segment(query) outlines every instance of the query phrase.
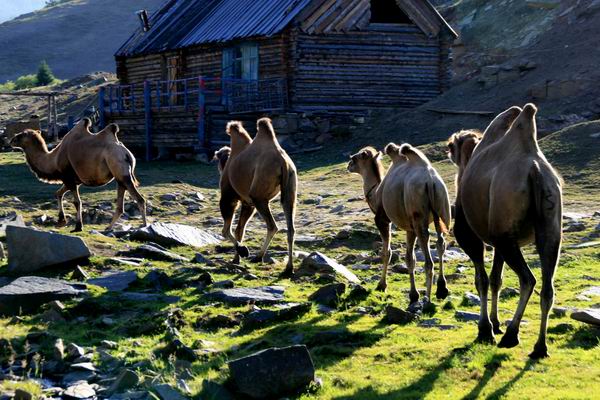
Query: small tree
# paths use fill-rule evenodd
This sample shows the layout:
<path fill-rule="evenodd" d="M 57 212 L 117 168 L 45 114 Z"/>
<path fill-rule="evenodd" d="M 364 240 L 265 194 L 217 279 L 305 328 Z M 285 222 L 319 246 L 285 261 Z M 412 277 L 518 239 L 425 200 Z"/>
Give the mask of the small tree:
<path fill-rule="evenodd" d="M 45 86 L 50 84 L 55 81 L 55 78 L 51 70 L 46 61 L 42 61 L 39 66 L 37 74 L 37 84 L 40 86 Z"/>

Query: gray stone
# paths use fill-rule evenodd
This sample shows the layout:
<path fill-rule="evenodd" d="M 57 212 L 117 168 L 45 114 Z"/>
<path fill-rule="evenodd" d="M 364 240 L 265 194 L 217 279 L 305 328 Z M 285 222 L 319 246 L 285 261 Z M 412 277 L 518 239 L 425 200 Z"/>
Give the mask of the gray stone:
<path fill-rule="evenodd" d="M 245 315 L 242 321 L 242 325 L 244 329 L 251 329 L 260 328 L 276 322 L 280 322 L 295 319 L 308 312 L 312 308 L 310 303 L 295 304 L 291 303 L 273 310 L 265 309 L 260 309 L 258 308 Z"/>
<path fill-rule="evenodd" d="M 455 314 L 455 318 L 460 321 L 479 321 L 480 315 L 477 313 L 470 312 L 464 311 L 456 311 Z"/>
<path fill-rule="evenodd" d="M 71 365 L 71 369 L 75 370 L 96 372 L 97 370 L 95 366 L 90 362 L 84 362 L 82 363 L 76 363 Z"/>
<path fill-rule="evenodd" d="M 232 383 L 241 393 L 255 399 L 279 398 L 287 394 L 291 394 L 307 387 L 315 379 L 315 369 L 309 351 L 305 345 L 297 345 L 284 348 L 272 348 L 232 361 L 228 363 Z"/>
<path fill-rule="evenodd" d="M 6 258 L 4 249 L 4 245 L 0 242 L 0 260 L 2 260 Z"/>
<path fill-rule="evenodd" d="M 131 257 L 139 257 L 141 258 L 159 261 L 187 261 L 187 259 L 177 254 L 171 252 L 167 250 L 161 246 L 155 243 L 146 243 L 134 249 L 123 251 L 121 251 L 116 255 L 120 256 Z"/>
<path fill-rule="evenodd" d="M 481 305 L 481 301 L 479 296 L 470 292 L 465 292 L 462 302 L 463 305 L 472 306 L 477 306 Z"/>
<path fill-rule="evenodd" d="M 600 296 L 600 286 L 592 286 L 594 287 L 590 287 L 583 292 L 582 291 L 581 295 L 589 297 L 593 297 Z"/>
<path fill-rule="evenodd" d="M 123 271 L 121 272 L 113 272 L 97 278 L 88 279 L 86 283 L 105 288 L 110 291 L 122 291 L 126 289 L 134 282 L 138 279 L 137 274 L 133 271 Z"/>
<path fill-rule="evenodd" d="M 138 385 L 140 380 L 138 375 L 133 371 L 128 369 L 124 369 L 118 376 L 105 393 L 109 395 L 127 390 L 132 388 Z"/>
<path fill-rule="evenodd" d="M 39 277 L 21 277 L 0 288 L 0 315 L 19 315 L 20 312 L 29 313 L 36 311 L 43 304 L 56 300 L 65 300 L 85 294 L 87 290 L 84 285 L 71 284 L 61 280 Z"/>
<path fill-rule="evenodd" d="M 88 259 L 91 255 L 90 251 L 84 241 L 79 237 L 63 235 L 55 233 L 39 231 L 34 229 L 14 226 L 8 226 L 6 230 L 7 238 L 8 264 L 8 269 L 12 274 L 23 275 L 44 268 Z"/>
<path fill-rule="evenodd" d="M 305 276 L 317 274 L 336 274 L 342 276 L 352 283 L 359 284 L 360 280 L 357 276 L 344 266 L 340 264 L 336 261 L 319 252 L 313 252 L 302 261 L 301 265 L 296 272 L 296 276 Z"/>
<path fill-rule="evenodd" d="M 225 400 L 234 400 L 233 395 L 222 385 L 214 381 L 204 380 L 202 383 L 202 387 L 200 399 L 204 399 Z"/>
<path fill-rule="evenodd" d="M 26 227 L 22 216 L 12 212 L 0 217 L 0 238 L 5 237 L 6 235 L 6 230 L 8 226 Z"/>
<path fill-rule="evenodd" d="M 219 244 L 223 239 L 221 236 L 207 230 L 181 224 L 159 223 L 155 223 L 146 227 L 136 230 L 131 233 L 131 239 L 141 241 L 150 241 L 165 246 L 191 246 L 199 248 L 209 245 Z"/>
<path fill-rule="evenodd" d="M 56 340 L 54 345 L 53 350 L 54 359 L 57 361 L 61 361 L 63 360 L 65 356 L 65 352 L 63 340 L 59 338 L 59 339 Z"/>
<path fill-rule="evenodd" d="M 159 384 L 152 387 L 153 390 L 158 396 L 161 400 L 184 400 L 187 398 L 174 388 L 167 384 Z"/>
<path fill-rule="evenodd" d="M 346 287 L 345 283 L 333 283 L 324 286 L 320 288 L 309 296 L 309 300 L 329 307 L 336 307 L 338 304 L 341 296 L 345 293 Z"/>
<path fill-rule="evenodd" d="M 600 309 L 588 309 L 586 310 L 582 310 L 571 313 L 571 318 L 575 320 L 596 326 L 600 326 Z"/>
<path fill-rule="evenodd" d="M 163 302 L 169 304 L 177 303 L 182 299 L 178 296 L 169 296 L 161 294 L 150 293 L 132 292 L 120 292 L 118 297 L 124 300 L 135 302 Z"/>
<path fill-rule="evenodd" d="M 86 382 L 79 382 L 74 385 L 69 387 L 64 391 L 62 395 L 64 399 L 91 399 L 96 397 L 96 392 L 94 388 Z"/>
<path fill-rule="evenodd" d="M 86 382 L 96 377 L 96 373 L 91 371 L 73 371 L 64 375 L 62 381 L 63 385 L 68 386 L 76 384 L 80 382 Z"/>
<path fill-rule="evenodd" d="M 510 287 L 506 287 L 501 290 L 500 295 L 501 298 L 509 298 L 516 297 L 520 295 L 520 291 L 518 289 Z"/>
<path fill-rule="evenodd" d="M 415 313 L 403 310 L 399 308 L 390 305 L 387 306 L 385 311 L 384 322 L 391 324 L 399 324 L 403 325 L 419 319 L 419 315 Z"/>
<path fill-rule="evenodd" d="M 67 346 L 66 350 L 68 358 L 73 360 L 84 356 L 85 354 L 85 349 L 82 347 L 74 343 L 69 343 Z"/>
<path fill-rule="evenodd" d="M 35 396 L 31 393 L 23 389 L 19 388 L 15 390 L 15 394 L 14 395 L 13 400 L 33 400 Z"/>
<path fill-rule="evenodd" d="M 277 303 L 284 300 L 284 296 L 285 288 L 281 286 L 262 286 L 264 287 L 246 288 L 239 288 L 219 290 L 210 292 L 204 295 L 206 299 L 219 301 L 230 304 L 237 305 L 243 305 L 248 303 L 261 304 Z"/>
<path fill-rule="evenodd" d="M 595 247 L 599 247 L 600 245 L 600 241 L 586 241 L 588 242 L 584 242 L 577 244 L 567 246 L 568 249 L 579 249 Z"/>

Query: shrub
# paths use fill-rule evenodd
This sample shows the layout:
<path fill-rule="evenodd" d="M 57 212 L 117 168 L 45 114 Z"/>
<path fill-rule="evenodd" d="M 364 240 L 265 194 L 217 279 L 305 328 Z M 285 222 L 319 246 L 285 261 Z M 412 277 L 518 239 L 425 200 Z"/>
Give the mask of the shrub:
<path fill-rule="evenodd" d="M 14 90 L 21 90 L 31 88 L 38 86 L 38 83 L 37 78 L 35 74 L 30 74 L 32 75 L 25 75 L 20 77 L 15 81 L 14 86 Z"/>
<path fill-rule="evenodd" d="M 37 77 L 37 85 L 40 86 L 46 86 L 54 82 L 56 78 L 54 76 L 50 68 L 46 62 L 47 61 L 42 61 L 39 66 L 38 68 Z"/>
<path fill-rule="evenodd" d="M 0 84 L 0 92 L 5 92 L 14 90 L 15 84 L 13 81 L 7 81 L 3 84 Z"/>

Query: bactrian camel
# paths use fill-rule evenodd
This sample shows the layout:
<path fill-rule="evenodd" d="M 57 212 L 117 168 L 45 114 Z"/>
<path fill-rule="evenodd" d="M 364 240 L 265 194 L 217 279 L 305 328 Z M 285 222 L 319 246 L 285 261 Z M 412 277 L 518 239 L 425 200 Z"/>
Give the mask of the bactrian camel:
<path fill-rule="evenodd" d="M 512 107 L 495 118 L 482 136 L 472 132 L 461 132 L 452 136 L 449 142 L 450 157 L 459 168 L 457 183 L 456 215 L 454 233 L 458 242 L 472 260 L 476 269 L 475 283 L 481 298 L 481 310 L 478 341 L 495 342 L 494 333 L 501 333 L 498 315 L 498 293 L 502 283 L 504 261 L 516 272 L 520 282 L 520 299 L 514 316 L 498 346 L 508 348 L 519 345 L 519 328 L 527 304 L 536 284 L 536 280 L 525 260 L 520 248 L 529 243 L 534 243 L 541 259 L 542 283 L 541 292 L 541 320 L 539 336 L 530 357 L 535 358 L 548 357 L 548 352 L 546 340 L 548 316 L 554 300 L 554 275 L 559 259 L 562 231 L 562 181 L 544 156 L 537 143 L 536 108 L 533 104 L 527 104 L 523 109 Z M 484 243 L 494 246 L 494 260 L 489 280 L 484 265 Z M 488 288 L 491 284 L 492 305 L 491 320 L 488 314 Z"/>
<path fill-rule="evenodd" d="M 390 143 L 385 147 L 385 152 L 393 161 L 386 175 L 381 159 L 381 153 L 370 147 L 365 148 L 352 156 L 348 166 L 349 172 L 360 174 L 363 180 L 363 187 L 366 200 L 375 217 L 375 221 L 383 242 L 382 256 L 383 262 L 383 272 L 376 290 L 385 291 L 387 287 L 387 271 L 391 256 L 391 223 L 407 232 L 405 261 L 409 270 L 411 287 L 409 296 L 411 303 L 418 301 L 419 294 L 416 288 L 414 272 L 415 266 L 414 246 L 417 239 L 425 258 L 426 286 L 427 298 L 431 299 L 433 276 L 433 262 L 429 247 L 429 225 L 433 221 L 437 234 L 437 253 L 439 261 L 439 272 L 436 295 L 438 299 L 446 298 L 449 293 L 444 273 L 445 234 L 451 222 L 451 213 L 447 189 L 442 179 L 422 152 L 408 144 L 400 146 Z"/>
<path fill-rule="evenodd" d="M 229 146 L 225 146 L 214 152 L 213 161 L 217 163 L 218 170 L 221 175 L 222 175 L 223 171 L 231 153 L 231 149 Z"/>
<path fill-rule="evenodd" d="M 221 177 L 221 191 L 220 208 L 224 220 L 223 235 L 234 244 L 236 251 L 234 262 L 239 261 L 239 257 L 246 257 L 250 254 L 248 248 L 242 245 L 246 225 L 257 209 L 267 225 L 267 234 L 260 252 L 255 260 L 264 261 L 270 242 L 278 230 L 270 209 L 270 201 L 280 193 L 283 208 L 287 224 L 288 260 L 283 276 L 293 276 L 293 254 L 295 230 L 294 220 L 297 195 L 297 173 L 294 164 L 278 142 L 270 119 L 264 118 L 257 121 L 257 133 L 253 141 L 240 122 L 230 122 L 227 127 L 227 132 L 231 138 L 231 152 Z M 235 237 L 231 231 L 231 226 L 234 213 L 240 201 L 242 205 Z"/>
<path fill-rule="evenodd" d="M 75 232 L 82 231 L 82 207 L 79 189 L 81 185 L 95 187 L 106 185 L 114 179 L 118 185 L 116 210 L 108 229 L 112 229 L 124 211 L 124 195 L 127 190 L 137 203 L 145 226 L 146 224 L 146 202 L 137 189 L 138 182 L 135 176 L 136 161 L 134 155 L 117 139 L 118 126 L 112 123 L 96 135 L 90 132 L 91 123 L 90 119 L 83 119 L 72 129 L 52 151 L 48 151 L 46 144 L 39 131 L 27 130 L 17 135 L 11 140 L 10 146 L 24 150 L 27 163 L 32 171 L 41 182 L 63 185 L 56 193 L 59 211 L 58 226 L 61 227 L 67 224 L 63 206 L 64 195 L 68 192 L 72 192 L 77 213 Z"/>

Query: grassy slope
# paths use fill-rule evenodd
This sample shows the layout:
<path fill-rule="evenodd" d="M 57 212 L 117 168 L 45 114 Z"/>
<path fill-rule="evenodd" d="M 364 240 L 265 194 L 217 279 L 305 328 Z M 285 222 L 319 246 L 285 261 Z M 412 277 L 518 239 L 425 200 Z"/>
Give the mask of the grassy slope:
<path fill-rule="evenodd" d="M 327 316 L 314 310 L 298 320 L 244 334 L 237 334 L 230 328 L 211 333 L 195 330 L 191 325 L 199 316 L 243 312 L 248 307 L 227 307 L 206 303 L 192 288 L 167 292 L 183 298 L 177 306 L 183 307 L 187 324 L 181 331 L 186 344 L 191 345 L 198 339 L 213 341 L 220 353 L 206 362 L 193 363 L 194 378 L 188 382 L 196 394 L 204 378 L 223 380 L 226 376 L 226 361 L 266 347 L 288 345 L 301 335 L 300 343 L 308 343 L 324 387 L 315 393 L 305 393 L 298 398 L 338 399 L 461 398 L 593 398 L 600 388 L 599 332 L 565 317 L 551 319 L 549 336 L 552 358 L 534 364 L 526 358 L 537 337 L 539 314 L 539 296 L 533 295 L 522 327 L 521 346 L 511 350 L 472 344 L 476 334 L 476 324 L 456 322 L 453 310 L 443 310 L 441 302 L 434 317 L 461 328 L 447 331 L 410 325 L 401 327 L 382 324 L 380 315 L 361 315 L 352 306 Z M 316 236 L 323 239 L 319 246 L 297 246 L 302 250 L 317 249 L 339 259 L 349 254 L 375 254 L 372 243 L 376 236 L 370 213 L 362 201 L 346 201 L 361 195 L 360 178 L 345 173 L 345 163 L 331 162 L 321 153 L 304 156 L 297 160 L 301 175 L 300 201 L 323 195 L 322 208 L 300 203 L 298 221 L 300 234 Z M 88 346 L 96 345 L 103 339 L 116 340 L 120 347 L 112 353 L 130 363 L 148 360 L 149 366 L 144 372 L 146 382 L 156 378 L 172 382 L 175 374 L 173 364 L 148 355 L 161 344 L 162 334 L 138 335 L 134 327 L 147 325 L 147 312 L 170 308 L 162 304 L 111 304 L 111 296 L 101 291 L 93 291 L 97 300 L 112 307 L 108 313 L 118 324 L 109 328 L 102 326 L 100 317 L 89 317 L 85 324 L 56 323 L 48 325 L 28 316 L 23 324 L 11 325 L 8 319 L 0 319 L 2 337 L 21 338 L 32 328 L 46 329 L 68 341 Z M 161 193 L 199 191 L 207 197 L 206 207 L 199 213 L 187 215 L 184 208 L 157 211 L 152 220 L 173 221 L 197 224 L 218 215 L 216 168 L 182 163 L 140 163 L 138 176 L 143 183 L 142 192 L 160 208 L 158 197 Z M 598 158 L 583 160 L 580 147 L 565 153 L 570 147 L 561 145 L 565 136 L 580 135 L 580 140 L 589 136 L 586 128 L 562 133 L 544 140 L 543 146 L 567 180 L 566 201 L 569 208 L 598 210 L 598 187 L 591 184 Z M 42 211 L 24 209 L 10 197 L 17 195 L 24 203 L 47 209 L 50 215 L 56 215 L 51 195 L 55 187 L 36 182 L 23 163 L 21 154 L 1 154 L 0 210 L 6 211 L 17 208 L 30 220 Z M 584 276 L 599 277 L 600 255 L 598 249 L 565 250 L 557 274 L 557 305 L 589 308 L 591 303 L 574 299 L 586 287 L 597 284 Z M 215 279 L 235 279 L 237 287 L 278 283 L 288 287 L 286 297 L 291 301 L 304 301 L 319 285 L 275 280 L 283 266 L 280 262 L 274 266 L 246 264 L 260 280 L 248 282 L 235 275 L 216 275 Z M 360 306 L 372 306 L 378 313 L 388 304 L 407 307 L 408 276 L 391 273 L 388 294 L 372 293 Z M 104 257 L 133 244 L 92 234 L 89 230 L 103 228 L 90 225 L 82 235 L 97 254 L 88 270 L 95 275 L 104 269 Z M 465 277 L 449 284 L 452 304 L 459 309 L 477 312 L 478 308 L 460 306 L 462 293 L 474 290 L 471 267 Z M 152 268 L 158 268 L 174 276 L 197 276 L 203 269 L 195 266 L 184 274 L 180 265 L 152 262 L 133 268 L 142 276 Z M 96 191 L 84 190 L 84 200 L 91 205 L 114 198 L 113 186 Z M 248 236 L 251 249 L 256 250 L 263 237 L 264 225 L 257 218 L 250 224 Z M 370 289 L 375 288 L 380 262 L 374 261 L 370 271 L 356 271 Z M 333 240 L 334 235 L 344 227 L 351 227 L 369 232 L 344 241 Z M 510 319 L 518 301 L 512 298 L 501 301 L 500 316 L 502 321 Z M 447 161 L 435 163 L 450 187 L 454 169 Z M 278 234 L 271 248 L 276 258 L 282 261 L 281 250 L 285 249 L 285 235 Z M 229 260 L 232 254 L 219 254 L 211 247 L 202 252 L 218 262 Z M 588 232 L 565 234 L 566 243 L 579 242 Z M 504 286 L 518 287 L 516 276 L 507 271 Z M 425 147 L 428 153 L 440 157 L 440 145 Z M 346 206 L 342 216 L 330 212 L 338 203 Z M 334 330 L 335 342 L 327 343 L 325 332 Z M 190 257 L 195 253 L 191 248 L 174 249 Z M 447 273 L 456 273 L 457 262 L 449 262 Z M 395 235 L 395 248 L 400 247 L 404 234 Z M 537 265 L 529 248 L 526 257 Z M 583 174 L 571 178 L 571 169 Z M 418 275 L 418 285 L 423 285 L 423 275 Z M 533 268 L 539 282 L 540 269 Z M 186 184 L 171 184 L 176 178 Z M 169 215 L 174 211 L 181 211 L 183 215 Z M 598 220 L 587 224 L 594 227 Z"/>

